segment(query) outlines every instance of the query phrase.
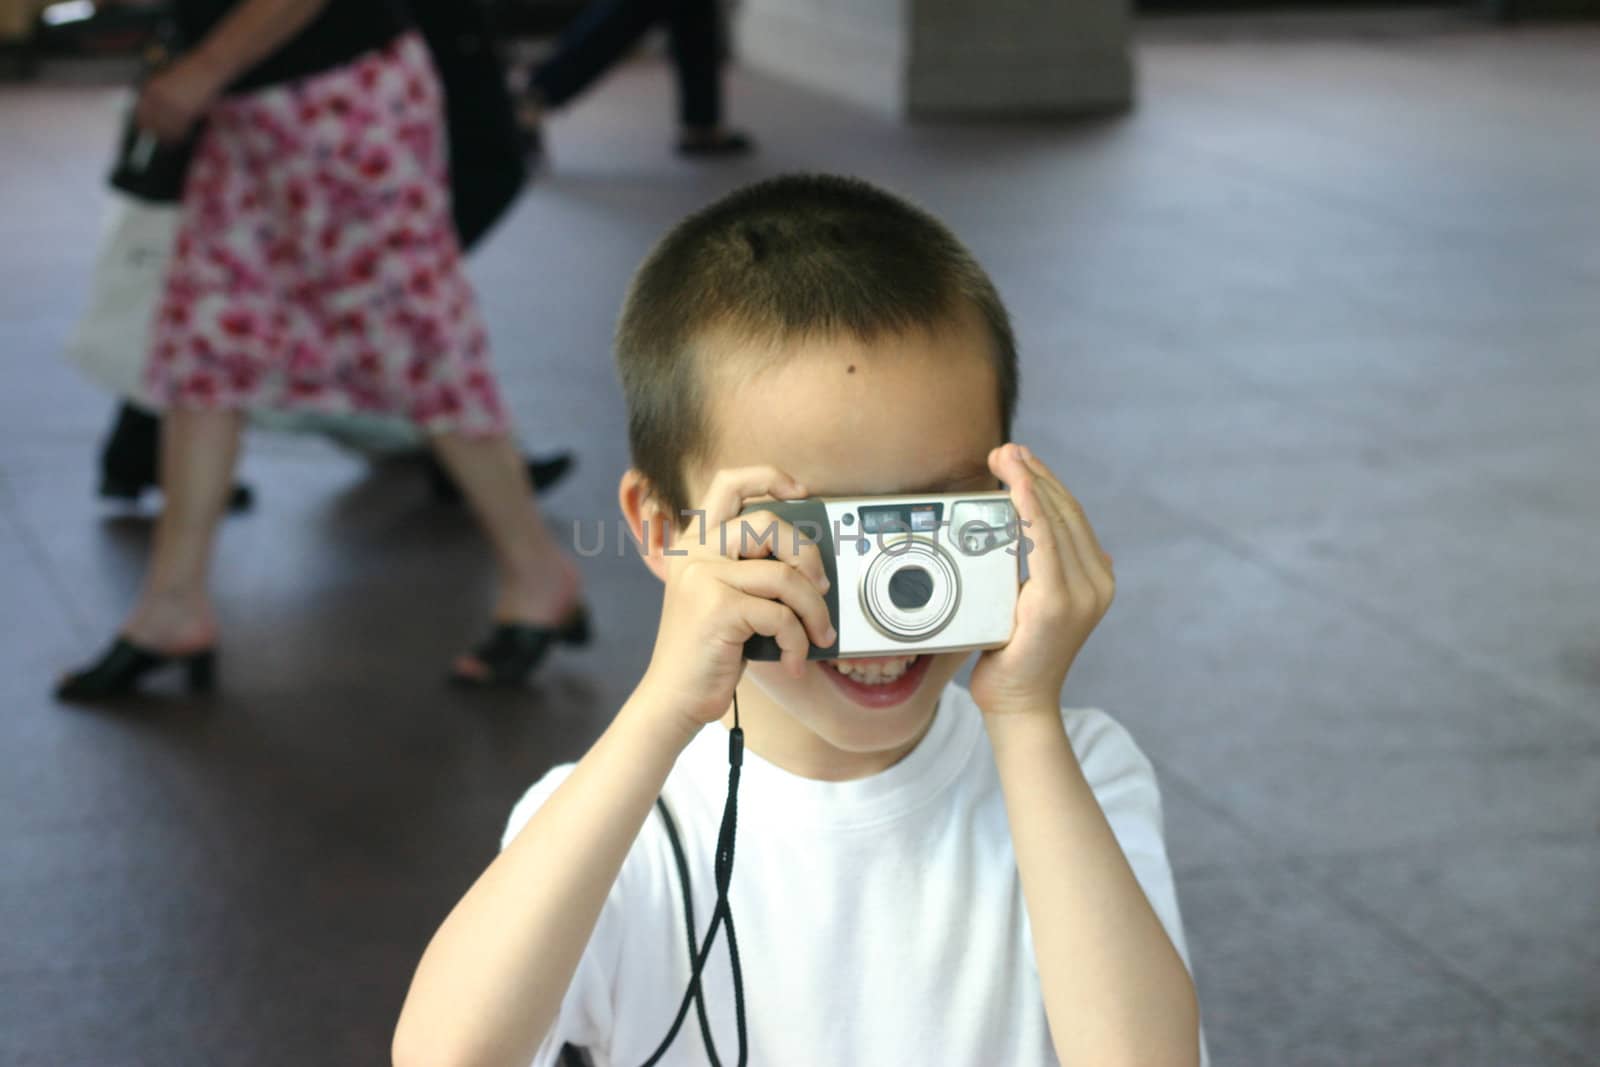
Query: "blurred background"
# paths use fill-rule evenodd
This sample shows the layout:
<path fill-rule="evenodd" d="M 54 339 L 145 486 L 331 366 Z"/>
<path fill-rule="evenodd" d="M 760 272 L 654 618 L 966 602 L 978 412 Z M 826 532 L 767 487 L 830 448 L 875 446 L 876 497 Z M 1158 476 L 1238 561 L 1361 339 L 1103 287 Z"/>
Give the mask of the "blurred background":
<path fill-rule="evenodd" d="M 1015 318 L 1024 360 L 1018 437 L 1054 461 L 1117 559 L 1119 600 L 1069 678 L 1067 701 L 1111 710 L 1154 758 L 1214 1064 L 1512 1067 L 1600 1064 L 1600 163 L 1600 3 L 1558 0 L 1390 6 L 1089 0 L 1067 4 L 749 0 L 730 11 L 729 119 L 757 139 L 756 153 L 709 163 L 672 154 L 668 57 L 652 37 L 597 88 L 546 121 L 544 165 L 469 263 L 525 447 L 574 451 L 578 465 L 543 501 L 555 529 L 612 521 L 626 451 L 609 336 L 629 273 L 668 224 L 721 192 L 794 169 L 855 173 L 913 198 L 947 220 L 985 262 Z M 484 693 L 446 689 L 441 670 L 478 624 L 492 579 L 478 530 L 415 469 L 304 434 L 254 433 L 242 469 L 256 507 L 224 521 L 214 582 L 228 654 L 217 693 L 192 698 L 166 682 L 116 709 L 67 708 L 49 695 L 57 675 L 107 634 L 136 591 L 155 507 L 100 500 L 96 462 L 116 401 L 61 355 L 86 306 L 111 199 L 105 181 L 140 56 L 162 13 L 150 4 L 0 2 L 0 348 L 9 377 L 0 404 L 0 1064 L 380 1064 L 414 963 L 438 922 L 491 857 L 513 800 L 550 765 L 578 757 L 629 691 L 654 640 L 654 581 L 630 554 L 583 559 L 599 642 L 553 658 L 524 690 Z M 488 13 L 511 64 L 541 56 L 581 3 L 503 0 Z"/>

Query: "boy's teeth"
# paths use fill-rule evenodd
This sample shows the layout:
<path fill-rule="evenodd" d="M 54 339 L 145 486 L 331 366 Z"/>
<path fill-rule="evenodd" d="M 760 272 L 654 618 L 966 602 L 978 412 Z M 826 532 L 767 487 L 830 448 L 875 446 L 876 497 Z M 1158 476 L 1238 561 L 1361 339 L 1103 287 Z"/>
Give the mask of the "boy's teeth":
<path fill-rule="evenodd" d="M 833 662 L 835 669 L 852 680 L 869 685 L 886 684 L 895 680 L 906 672 L 918 657 L 912 656 L 889 661 L 865 663 L 847 660 L 837 660 Z"/>

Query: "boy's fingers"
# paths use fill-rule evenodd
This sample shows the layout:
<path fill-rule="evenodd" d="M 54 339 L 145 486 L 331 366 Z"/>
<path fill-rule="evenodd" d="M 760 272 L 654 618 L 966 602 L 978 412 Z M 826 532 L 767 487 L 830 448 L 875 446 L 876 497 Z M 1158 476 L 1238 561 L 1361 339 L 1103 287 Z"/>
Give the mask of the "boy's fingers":
<path fill-rule="evenodd" d="M 1064 575 L 1058 542 L 1061 538 L 1050 515 L 1038 497 L 1038 491 L 1032 475 L 1025 471 L 1020 474 L 1013 474 L 1009 483 L 1013 500 L 1023 525 L 1022 533 L 1031 543 L 1028 553 L 1029 584 L 1036 581 L 1052 589 L 1060 589 L 1064 583 Z"/>
<path fill-rule="evenodd" d="M 1098 537 L 1081 503 L 1064 486 L 1056 482 L 1050 490 L 1060 503 L 1060 512 L 1085 550 L 1084 557 L 1109 568 L 1110 558 L 1099 543 Z"/>
<path fill-rule="evenodd" d="M 1063 502 L 1053 492 L 1048 477 L 1035 475 L 1035 488 L 1053 522 L 1058 546 L 1058 553 L 1064 568 L 1064 575 L 1070 596 L 1076 600 L 1088 598 L 1095 591 L 1081 541 L 1076 534 Z"/>
<path fill-rule="evenodd" d="M 1046 486 L 1046 490 L 1060 503 L 1060 510 L 1064 519 L 1071 520 L 1076 532 L 1086 533 L 1086 543 L 1092 550 L 1093 559 L 1109 558 L 1102 548 L 1081 504 L 1049 466 L 1024 447 L 1023 451 L 1025 463 L 1036 473 L 1040 475 Z"/>
<path fill-rule="evenodd" d="M 785 499 L 804 497 L 806 489 L 788 475 L 771 465 L 721 470 L 714 476 L 703 503 L 707 525 L 717 525 L 736 517 L 747 500 L 764 496 Z"/>
<path fill-rule="evenodd" d="M 1091 574 L 1098 570 L 1109 571 L 1110 558 L 1100 545 L 1092 524 L 1081 504 L 1057 479 L 1050 477 L 1045 484 L 1045 493 L 1053 503 L 1056 512 L 1071 533 L 1079 549 L 1079 555 Z"/>
<path fill-rule="evenodd" d="M 1014 481 L 1017 469 L 1026 469 L 1020 462 L 1011 445 L 1002 445 L 990 451 L 987 458 L 988 469 L 998 479 L 1008 485 Z"/>
<path fill-rule="evenodd" d="M 1045 492 L 1062 531 L 1062 540 L 1071 544 L 1069 583 L 1072 598 L 1084 605 L 1109 603 L 1113 581 L 1098 549 L 1093 546 L 1092 540 L 1086 533 L 1087 523 L 1075 501 L 1059 492 L 1053 492 L 1047 488 Z M 1063 551 L 1063 557 L 1068 557 L 1070 553 Z"/>
<path fill-rule="evenodd" d="M 1059 585 L 1061 576 L 1061 567 L 1055 544 L 1057 540 L 1050 515 L 1038 497 L 1033 475 L 1022 461 L 1017 446 L 1008 444 L 991 451 L 988 459 L 991 472 L 1008 486 L 1020 524 L 1019 533 L 1026 542 L 1023 546 L 1028 556 L 1029 583 L 1039 579 L 1043 584 Z"/>
<path fill-rule="evenodd" d="M 745 595 L 740 600 L 740 609 L 743 622 L 753 633 L 773 638 L 779 646 L 782 663 L 791 674 L 798 674 L 803 668 L 810 649 L 810 643 L 798 618 L 782 604 L 774 600 Z"/>
<path fill-rule="evenodd" d="M 1056 565 L 1060 571 L 1060 582 L 1069 603 L 1088 606 L 1106 598 L 1103 593 L 1103 582 L 1096 578 L 1085 557 L 1085 546 L 1074 532 L 1068 513 L 1070 509 L 1067 502 L 1055 491 L 1061 488 L 1058 481 L 1023 445 L 1011 444 L 1006 447 L 1016 468 L 1026 473 L 1026 478 L 1050 527 L 1054 542 Z M 1030 565 L 1030 576 L 1039 570 Z"/>
<path fill-rule="evenodd" d="M 1025 463 L 1037 475 L 1048 503 L 1074 545 L 1074 555 L 1080 574 L 1089 582 L 1095 593 L 1103 599 L 1109 601 L 1114 584 L 1110 569 L 1110 558 L 1103 550 L 1082 506 L 1043 462 L 1029 452 L 1025 452 Z"/>
<path fill-rule="evenodd" d="M 1088 606 L 1109 604 L 1114 586 L 1109 571 L 1109 558 L 1100 550 L 1078 504 L 1043 463 L 1035 459 L 1026 447 L 1011 442 L 989 452 L 988 463 L 991 471 L 1010 486 L 1023 524 L 1023 533 L 1045 550 L 1040 560 L 1029 559 L 1029 582 L 1042 578 L 1051 588 L 1064 589 L 1068 602 Z"/>
<path fill-rule="evenodd" d="M 1029 529 L 1047 528 L 1053 548 L 1054 565 L 1071 592 L 1072 579 L 1082 570 L 1070 533 L 1054 502 L 1048 494 L 1048 475 L 1040 473 L 1026 462 L 1026 450 L 1018 444 L 1012 443 L 1000 447 L 998 456 L 991 460 L 992 469 L 1012 487 L 1025 486 L 1030 491 L 1037 514 L 1020 516 L 1029 524 Z M 1041 568 L 1030 561 L 1030 576 L 1038 574 Z"/>
<path fill-rule="evenodd" d="M 820 591 L 826 592 L 829 586 L 820 546 L 806 533 L 766 509 L 744 515 L 723 525 L 727 542 L 719 548 L 729 559 L 774 557 L 797 569 Z"/>
<path fill-rule="evenodd" d="M 826 646 L 833 644 L 836 637 L 826 603 L 813 585 L 793 567 L 777 560 L 745 560 L 719 565 L 716 574 L 723 583 L 748 596 L 779 604 L 802 625 L 811 645 Z"/>

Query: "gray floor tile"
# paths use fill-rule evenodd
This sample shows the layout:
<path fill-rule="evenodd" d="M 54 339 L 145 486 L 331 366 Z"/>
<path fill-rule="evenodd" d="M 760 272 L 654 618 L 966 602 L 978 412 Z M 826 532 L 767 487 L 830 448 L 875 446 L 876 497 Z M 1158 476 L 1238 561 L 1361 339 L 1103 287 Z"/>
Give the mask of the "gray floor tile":
<path fill-rule="evenodd" d="M 217 859 L 231 843 L 207 842 L 196 823 L 174 810 L 134 802 L 123 804 L 123 811 L 138 811 L 143 821 L 136 838 L 101 826 L 6 835 L 7 870 L 0 878 L 0 906 L 8 916 L 28 916 L 28 922 L 9 924 L 4 969 L 47 970 L 75 958 L 84 945 L 93 944 L 95 959 L 109 965 L 133 964 L 186 943 L 214 943 L 239 929 L 233 887 L 222 874 Z"/>
<path fill-rule="evenodd" d="M 1559 1009 L 1576 1014 L 1600 1006 L 1600 868 L 1600 817 L 1598 813 L 1587 834 L 1530 836 L 1501 842 L 1459 843 L 1443 849 L 1393 851 L 1306 863 L 1305 868 L 1340 894 L 1359 900 L 1362 907 L 1407 935 L 1503 1003 L 1529 1017 Z"/>
<path fill-rule="evenodd" d="M 1127 476 L 1158 484 L 1167 480 L 1183 481 L 1194 471 L 1206 479 L 1272 455 L 1285 465 L 1318 461 L 1328 456 L 1358 454 L 1369 440 L 1359 429 L 1319 413 L 1303 411 L 1270 397 L 1225 391 L 1222 396 L 1199 403 L 1192 401 L 1167 404 L 1136 402 L 1113 406 L 1062 404 L 1060 432 L 1071 448 Z"/>
<path fill-rule="evenodd" d="M 1549 1035 L 1578 1057 L 1581 1062 L 1593 1063 L 1595 1049 L 1600 1048 L 1600 1001 L 1592 1000 L 1587 1006 L 1562 1011 L 1539 1018 L 1541 1031 Z"/>
<path fill-rule="evenodd" d="M 1070 700 L 1109 708 L 1170 772 L 1249 830 L 1294 853 L 1313 854 L 1494 834 L 1587 830 L 1600 808 L 1600 733 L 1583 709 L 1522 696 L 1473 663 L 1447 657 L 1428 645 L 1210 542 L 1195 540 L 1133 551 L 1118 558 L 1119 592 L 1112 612 L 1080 657 L 1067 687 Z"/>
<path fill-rule="evenodd" d="M 1582 454 L 1579 434 L 1549 438 L 1449 446 L 1366 442 L 1356 448 L 1317 456 L 1281 457 L 1268 453 L 1237 457 L 1225 466 L 1152 473 L 1147 484 L 1150 492 L 1172 510 L 1249 542 L 1280 529 L 1307 531 L 1322 544 L 1336 539 L 1343 524 L 1359 527 L 1398 518 L 1432 520 L 1444 525 L 1491 522 L 1490 517 L 1525 512 L 1533 522 L 1548 515 L 1562 526 L 1600 520 L 1600 475 Z M 1514 550 L 1514 546 L 1498 546 L 1497 557 Z"/>
<path fill-rule="evenodd" d="M 270 953 L 219 960 L 174 953 L 129 964 L 84 963 L 45 970 L 0 971 L 0 1061 L 16 1067 L 52 1067 L 67 1063 L 169 1064 L 178 1067 L 206 1067 L 221 1063 L 260 1067 L 287 1062 L 376 1064 L 386 1061 L 391 1032 L 357 1016 L 361 1005 L 376 1000 L 398 1004 L 405 990 L 395 982 L 400 961 L 353 945 L 341 952 L 337 969 L 348 974 L 329 982 L 330 960 L 288 943 Z M 306 986 L 319 987 L 315 1001 L 307 1000 Z M 284 973 L 298 974 L 295 982 L 281 980 Z M 219 998 L 219 986 L 236 992 Z"/>
<path fill-rule="evenodd" d="M 1464 751 L 1592 745 L 1600 736 L 1587 710 L 1519 695 L 1482 662 L 1450 654 L 1406 633 L 1406 619 L 1393 623 L 1308 581 L 1253 560 L 1211 539 L 1198 536 L 1158 545 L 1136 546 L 1117 554 L 1118 589 L 1112 609 L 1080 655 L 1067 688 L 1076 703 L 1098 703 L 1115 711 L 1176 760 L 1261 744 L 1396 755 L 1415 750 Z"/>
<path fill-rule="evenodd" d="M 1184 905 L 1210 1052 L 1215 1063 L 1290 1065 L 1294 1067 L 1405 1067 L 1420 1063 L 1573 1065 L 1577 1062 L 1419 949 L 1346 910 L 1298 872 L 1275 863 L 1192 877 L 1184 882 Z M 1329 1014 L 1325 1006 L 1338 1003 L 1341 1011 Z"/>
<path fill-rule="evenodd" d="M 1581 711 L 1587 721 L 1600 726 L 1600 619 L 1594 607 L 1600 595 L 1600 577 L 1589 562 L 1596 544 L 1593 502 L 1587 515 L 1562 515 L 1528 507 L 1486 508 L 1474 515 L 1441 509 L 1432 514 L 1359 519 L 1348 517 L 1311 527 L 1271 531 L 1251 538 L 1272 564 L 1429 642 L 1491 672 L 1512 689 Z"/>
<path fill-rule="evenodd" d="M 1204 791 L 1191 785 L 1170 767 L 1157 762 L 1156 769 L 1162 796 L 1165 836 L 1169 856 L 1182 900 L 1186 897 L 1185 887 L 1190 879 L 1241 866 L 1255 866 L 1277 851 L 1264 835 L 1245 825 Z"/>
<path fill-rule="evenodd" d="M 1562 133 L 1583 123 L 1584 103 L 1578 94 L 1544 94 L 1535 100 L 1495 83 L 1469 85 L 1446 65 L 1412 63 L 1402 49 L 1366 49 L 1287 41 L 1275 48 L 1250 49 L 1250 61 L 1241 63 L 1238 49 L 1178 46 L 1149 49 L 1148 80 L 1150 95 L 1171 102 L 1162 115 L 1204 150 L 1362 208 L 1475 240 L 1527 240 L 1552 257 L 1581 245 L 1597 223 L 1577 207 L 1571 183 L 1595 164 L 1593 145 Z M 1329 94 L 1325 77 L 1336 76 L 1344 89 Z M 1186 123 L 1192 113 L 1207 113 L 1212 123 Z M 1291 67 L 1297 74 L 1290 82 L 1273 80 Z"/>
<path fill-rule="evenodd" d="M 1591 828 L 1600 805 L 1600 760 L 1596 749 L 1501 750 L 1383 753 L 1355 747 L 1333 750 L 1246 744 L 1213 759 L 1192 759 L 1187 769 L 1195 786 L 1244 824 L 1268 836 L 1277 847 L 1304 856 L 1371 848 L 1431 848 L 1485 837 L 1503 841 L 1550 829 L 1569 834 Z"/>

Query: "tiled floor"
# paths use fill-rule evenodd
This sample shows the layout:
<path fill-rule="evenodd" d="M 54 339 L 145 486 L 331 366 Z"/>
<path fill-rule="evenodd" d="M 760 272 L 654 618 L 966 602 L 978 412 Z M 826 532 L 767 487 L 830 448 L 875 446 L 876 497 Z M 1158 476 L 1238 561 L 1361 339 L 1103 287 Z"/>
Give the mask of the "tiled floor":
<path fill-rule="evenodd" d="M 606 345 L 627 274 L 666 223 L 743 180 L 795 168 L 853 171 L 907 192 L 950 220 L 989 265 L 1018 322 L 1026 366 L 1019 435 L 1057 460 L 1119 561 L 1119 603 L 1069 681 L 1069 699 L 1113 709 L 1157 761 L 1212 1050 L 1218 1065 L 1513 1067 L 1600 1062 L 1600 187 L 1600 30 L 1575 27 L 1497 31 L 1447 24 L 1389 32 L 1227 32 L 1164 25 L 1145 34 L 1140 109 L 1126 118 L 1081 124 L 901 127 L 748 74 L 734 78 L 735 111 L 765 146 L 755 162 L 699 170 L 668 154 L 667 74 L 648 62 L 629 68 L 553 125 L 554 166 L 474 261 L 507 385 L 530 443 L 577 447 L 582 468 L 549 502 L 559 523 L 609 521 L 625 452 Z M 487 565 L 471 527 L 405 470 L 378 471 L 314 441 L 254 437 L 246 465 L 262 506 L 228 523 L 217 570 L 228 650 L 221 695 L 205 703 L 151 699 L 123 716 L 61 710 L 47 696 L 53 672 L 96 649 L 131 595 L 149 528 L 92 500 L 91 459 L 108 403 L 57 358 L 93 260 L 114 95 L 99 87 L 0 90 L 0 347 L 10 374 L 0 404 L 0 1064 L 339 1064 L 380 1062 L 416 954 L 444 912 L 488 858 L 511 802 L 547 765 L 576 755 L 618 704 L 649 650 L 651 578 L 611 552 L 586 564 L 604 641 L 553 662 L 527 695 L 479 699 L 436 684 L 449 655 L 476 634 Z"/>

